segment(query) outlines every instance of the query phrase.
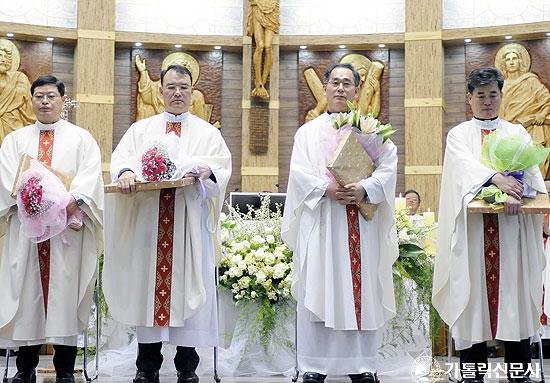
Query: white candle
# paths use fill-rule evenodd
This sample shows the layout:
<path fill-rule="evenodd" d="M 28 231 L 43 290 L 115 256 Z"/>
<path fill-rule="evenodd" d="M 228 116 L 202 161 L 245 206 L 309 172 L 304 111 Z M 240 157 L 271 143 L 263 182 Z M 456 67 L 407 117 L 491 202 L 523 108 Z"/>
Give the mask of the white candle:
<path fill-rule="evenodd" d="M 424 212 L 423 215 L 424 222 L 424 226 L 432 226 L 435 222 L 435 213 L 430 211 L 430 209 L 427 210 L 429 211 Z"/>
<path fill-rule="evenodd" d="M 399 197 L 396 197 L 395 202 L 395 207 L 396 211 L 398 211 L 406 209 L 406 198 L 402 197 L 401 193 L 400 192 Z"/>

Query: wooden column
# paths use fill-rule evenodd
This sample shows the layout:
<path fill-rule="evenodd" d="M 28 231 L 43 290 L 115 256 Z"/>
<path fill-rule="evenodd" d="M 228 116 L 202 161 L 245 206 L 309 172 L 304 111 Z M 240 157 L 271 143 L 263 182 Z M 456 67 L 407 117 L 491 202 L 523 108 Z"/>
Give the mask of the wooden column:
<path fill-rule="evenodd" d="M 80 103 L 80 107 L 75 110 L 76 124 L 89 130 L 97 141 L 101 149 L 104 172 L 108 170 L 108 166 L 112 149 L 114 91 L 113 87 L 114 81 L 115 24 L 115 0 L 78 0 L 77 45 L 75 51 L 75 97 Z"/>
<path fill-rule="evenodd" d="M 443 71 L 444 61 L 444 53 L 442 41 L 442 0 L 406 0 L 405 64 L 405 183 L 407 189 L 413 188 L 421 194 L 423 210 L 429 208 L 434 212 L 438 208 L 443 152 L 442 154 L 444 125 L 443 118 L 444 109 L 443 92 L 444 75 Z"/>
<path fill-rule="evenodd" d="M 241 170 L 241 190 L 251 192 L 268 190 L 274 192 L 278 191 L 278 182 L 279 170 L 278 166 L 279 118 L 279 35 L 275 36 L 273 40 L 273 62 L 268 82 L 268 88 L 270 96 L 269 103 L 269 129 L 268 134 L 269 140 L 267 154 L 255 154 L 250 151 L 250 135 L 251 90 L 253 65 L 252 60 L 253 49 L 252 44 L 252 38 L 246 35 L 246 17 L 244 17 L 243 40 L 243 86 L 242 109 L 242 147 Z M 245 0 L 243 14 L 247 15 L 249 2 Z"/>

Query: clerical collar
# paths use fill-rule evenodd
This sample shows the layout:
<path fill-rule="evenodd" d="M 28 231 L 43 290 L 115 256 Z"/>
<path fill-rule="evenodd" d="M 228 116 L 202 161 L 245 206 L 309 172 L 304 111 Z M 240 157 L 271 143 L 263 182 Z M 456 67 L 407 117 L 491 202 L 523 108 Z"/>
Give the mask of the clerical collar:
<path fill-rule="evenodd" d="M 168 112 L 164 112 L 164 119 L 165 121 L 174 122 L 179 122 L 183 121 L 188 118 L 188 117 L 190 113 L 188 112 L 183 113 L 178 115 L 174 115 L 174 114 Z"/>
<path fill-rule="evenodd" d="M 41 122 L 37 120 L 35 124 L 35 125 L 38 129 L 39 130 L 53 130 L 62 125 L 62 119 L 50 124 L 46 124 Z"/>
<path fill-rule="evenodd" d="M 472 120 L 480 129 L 487 130 L 491 130 L 495 129 L 500 125 L 501 121 L 499 117 L 497 116 L 496 118 L 489 120 L 484 120 L 473 117 Z"/>

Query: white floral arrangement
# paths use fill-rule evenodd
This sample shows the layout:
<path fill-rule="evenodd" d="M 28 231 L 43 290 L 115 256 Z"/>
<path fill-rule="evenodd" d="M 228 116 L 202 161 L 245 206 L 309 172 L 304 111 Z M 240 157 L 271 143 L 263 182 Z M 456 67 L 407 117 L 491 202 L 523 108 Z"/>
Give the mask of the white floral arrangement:
<path fill-rule="evenodd" d="M 401 314 L 390 321 L 386 332 L 383 337 L 383 347 L 378 351 L 384 354 L 391 354 L 399 349 L 400 345 L 414 343 L 415 339 L 411 328 L 417 328 L 427 337 L 433 339 L 437 336 L 443 323 L 431 303 L 434 255 L 433 236 L 437 225 L 414 225 L 407 213 L 407 209 L 397 209 L 395 213 L 396 221 L 396 227 L 399 249 L 399 257 L 393 266 L 393 272 L 397 311 Z"/>
<path fill-rule="evenodd" d="M 236 305 L 246 306 L 250 303 L 259 305 L 259 310 L 256 315 L 256 321 L 262 344 L 266 347 L 269 342 L 270 335 L 275 326 L 276 319 L 276 305 L 283 303 L 291 299 L 292 267 L 292 251 L 283 243 L 280 235 L 282 214 L 280 205 L 274 213 L 269 210 L 270 201 L 269 196 L 261 196 L 261 207 L 255 211 L 251 209 L 245 214 L 227 205 L 228 214 L 221 213 L 222 258 L 218 265 L 220 286 L 230 291 Z"/>

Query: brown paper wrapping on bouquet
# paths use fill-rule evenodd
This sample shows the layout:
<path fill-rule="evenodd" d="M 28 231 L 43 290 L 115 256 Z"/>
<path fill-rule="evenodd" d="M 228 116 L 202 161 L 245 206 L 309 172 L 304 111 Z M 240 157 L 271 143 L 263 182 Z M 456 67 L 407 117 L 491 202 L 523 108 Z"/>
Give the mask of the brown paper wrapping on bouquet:
<path fill-rule="evenodd" d="M 30 161 L 34 159 L 34 158 L 24 153 L 21 158 L 14 183 L 12 187 L 11 197 L 16 199 L 21 183 L 20 180 L 22 173 L 29 169 L 30 165 Z M 64 173 L 58 171 L 42 163 L 40 164 L 50 171 L 61 180 L 67 191 L 70 191 L 70 186 L 72 182 L 72 177 Z"/>
<path fill-rule="evenodd" d="M 143 182 L 137 181 L 135 185 L 136 189 L 136 192 L 145 191 L 151 191 L 169 188 L 175 188 L 187 186 L 195 183 L 196 180 L 195 177 L 185 177 L 182 179 L 165 181 L 151 182 Z M 113 183 L 104 186 L 104 193 L 121 193 L 120 189 L 117 183 Z"/>
<path fill-rule="evenodd" d="M 343 186 L 351 183 L 355 183 L 367 178 L 374 172 L 374 164 L 369 155 L 358 141 L 356 136 L 351 129 L 344 133 L 334 153 L 332 158 L 327 165 L 327 168 L 339 184 Z M 364 201 L 358 204 L 358 206 L 360 212 L 364 219 L 371 220 L 377 208 L 377 205 L 368 203 Z"/>

